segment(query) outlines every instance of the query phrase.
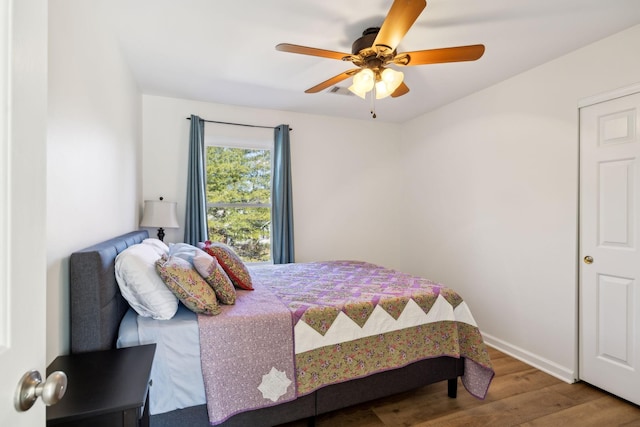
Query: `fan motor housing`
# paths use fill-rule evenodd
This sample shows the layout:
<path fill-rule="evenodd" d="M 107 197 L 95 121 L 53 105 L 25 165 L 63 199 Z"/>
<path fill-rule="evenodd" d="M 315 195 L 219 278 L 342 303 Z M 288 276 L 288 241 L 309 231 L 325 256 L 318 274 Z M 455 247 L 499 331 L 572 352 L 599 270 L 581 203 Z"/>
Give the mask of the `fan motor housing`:
<path fill-rule="evenodd" d="M 353 42 L 352 47 L 352 55 L 358 55 L 359 52 L 364 49 L 371 48 L 375 40 L 380 29 L 379 27 L 371 27 L 364 31 L 362 36 Z"/>

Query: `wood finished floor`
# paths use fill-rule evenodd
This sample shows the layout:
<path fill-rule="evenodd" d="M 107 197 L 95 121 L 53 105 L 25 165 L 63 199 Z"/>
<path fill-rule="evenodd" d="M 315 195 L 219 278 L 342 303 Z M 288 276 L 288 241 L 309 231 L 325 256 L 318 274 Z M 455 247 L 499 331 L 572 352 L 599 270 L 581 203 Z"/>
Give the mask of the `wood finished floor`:
<path fill-rule="evenodd" d="M 640 407 L 636 406 L 585 383 L 568 384 L 494 349 L 489 349 L 496 374 L 491 385 L 486 399 L 482 401 L 471 396 L 460 383 L 456 400 L 447 398 L 447 382 L 427 386 L 414 391 L 356 406 L 320 416 L 316 422 L 316 427 L 350 426 L 357 427 L 426 427 L 439 426 L 443 427 L 512 426 L 533 427 L 537 426 L 586 427 L 640 426 Z M 280 427 L 307 427 L 304 421 L 285 424 Z"/>

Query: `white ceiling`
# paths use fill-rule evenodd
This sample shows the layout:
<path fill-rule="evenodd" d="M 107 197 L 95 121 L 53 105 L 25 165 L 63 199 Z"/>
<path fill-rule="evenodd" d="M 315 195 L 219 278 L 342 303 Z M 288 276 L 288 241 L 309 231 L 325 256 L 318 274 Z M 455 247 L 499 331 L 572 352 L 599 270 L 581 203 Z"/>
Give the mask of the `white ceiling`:
<path fill-rule="evenodd" d="M 370 102 L 357 97 L 329 93 L 305 94 L 304 90 L 352 67 L 351 63 L 276 51 L 277 43 L 289 43 L 350 53 L 352 43 L 368 27 L 381 25 L 393 0 L 112 0 L 105 3 L 105 20 L 110 16 L 126 58 L 143 93 L 199 100 L 210 102 L 370 120 Z M 483 43 L 487 50 L 480 61 L 404 67 L 405 82 L 412 89 L 406 96 L 377 100 L 376 105 L 378 121 L 402 122 L 548 61 L 607 36 L 640 23 L 640 0 L 431 0 L 398 47 L 398 52 Z M 340 85 L 348 87 L 350 79 Z"/>

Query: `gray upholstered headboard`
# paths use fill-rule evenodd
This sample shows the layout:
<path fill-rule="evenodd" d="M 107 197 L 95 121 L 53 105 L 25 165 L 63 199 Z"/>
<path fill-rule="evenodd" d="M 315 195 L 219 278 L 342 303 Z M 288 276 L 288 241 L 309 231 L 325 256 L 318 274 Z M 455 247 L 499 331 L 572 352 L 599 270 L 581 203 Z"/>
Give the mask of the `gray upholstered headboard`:
<path fill-rule="evenodd" d="M 117 337 L 120 322 L 129 306 L 122 296 L 115 278 L 114 266 L 116 256 L 125 249 L 130 246 L 141 242 L 148 237 L 148 233 L 145 229 L 128 233 L 73 253 L 70 258 L 69 271 L 70 276 L 71 352 L 76 353 L 114 348 Z"/>

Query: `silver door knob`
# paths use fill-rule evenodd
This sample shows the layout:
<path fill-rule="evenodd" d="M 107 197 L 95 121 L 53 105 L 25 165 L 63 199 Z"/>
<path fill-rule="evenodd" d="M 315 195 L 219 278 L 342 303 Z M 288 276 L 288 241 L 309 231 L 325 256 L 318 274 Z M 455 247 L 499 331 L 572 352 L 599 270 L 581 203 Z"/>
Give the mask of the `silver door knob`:
<path fill-rule="evenodd" d="M 67 377 L 65 373 L 61 371 L 56 371 L 49 375 L 44 383 L 40 374 L 37 370 L 32 370 L 24 374 L 17 386 L 14 398 L 14 406 L 18 412 L 26 411 L 32 407 L 38 397 L 42 397 L 43 402 L 48 406 L 58 403 L 65 393 L 67 388 Z"/>
<path fill-rule="evenodd" d="M 594 260 L 593 259 L 591 256 L 585 256 L 583 260 L 584 260 L 584 263 L 588 264 L 592 264 Z"/>

